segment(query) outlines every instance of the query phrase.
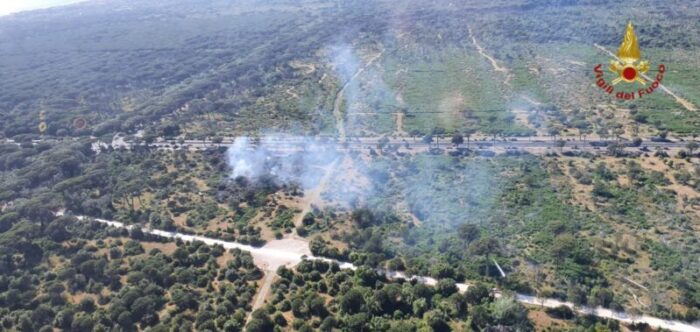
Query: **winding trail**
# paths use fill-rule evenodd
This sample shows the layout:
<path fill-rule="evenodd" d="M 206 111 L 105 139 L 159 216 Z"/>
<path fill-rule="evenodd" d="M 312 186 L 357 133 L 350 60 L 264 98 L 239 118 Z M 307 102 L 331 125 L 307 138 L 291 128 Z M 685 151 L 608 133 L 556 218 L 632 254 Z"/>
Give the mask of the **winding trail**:
<path fill-rule="evenodd" d="M 378 59 L 384 54 L 384 49 L 368 61 L 362 68 L 358 69 L 356 73 L 346 82 L 345 82 L 341 88 L 337 93 L 335 97 L 334 104 L 333 113 L 336 120 L 336 128 L 338 132 L 339 137 L 341 141 L 345 140 L 346 136 L 345 125 L 345 121 L 342 113 L 340 109 L 343 99 L 343 95 L 346 89 L 353 80 L 354 80 L 368 68 Z"/>
<path fill-rule="evenodd" d="M 492 66 L 495 71 L 504 73 L 506 76 L 503 84 L 510 86 L 510 82 L 511 76 L 509 69 L 503 66 L 500 66 L 497 62 L 493 57 L 486 53 L 485 49 L 478 43 L 472 31 L 471 27 L 469 27 L 468 30 L 470 36 L 473 44 L 476 48 L 479 53 L 484 57 L 489 60 Z"/>
<path fill-rule="evenodd" d="M 308 251 L 308 247 L 303 250 L 285 245 L 282 240 L 270 242 L 263 247 L 259 248 L 248 245 L 200 236 L 140 227 L 142 232 L 168 238 L 176 238 L 185 241 L 200 241 L 208 245 L 220 245 L 227 249 L 236 248 L 250 252 L 254 258 L 256 264 L 262 264 L 266 270 L 277 264 L 291 267 L 306 259 L 317 259 L 338 263 L 341 269 L 357 269 L 353 264 L 314 256 Z M 682 332 L 700 332 L 700 322 L 691 325 L 680 321 L 668 320 L 645 315 L 638 316 L 599 307 L 594 308 L 575 306 L 573 303 L 554 299 L 540 298 L 523 294 L 515 294 L 514 298 L 518 301 L 525 304 L 550 308 L 561 306 L 568 306 L 578 313 L 616 320 L 625 323 L 645 323 L 653 327 Z M 417 276 L 408 276 L 403 272 L 397 271 L 377 270 L 390 279 L 400 279 L 415 280 L 420 283 L 433 286 L 437 284 L 437 280 L 431 277 Z M 87 221 L 91 220 L 114 227 L 129 229 L 138 228 L 134 225 L 127 225 L 121 222 L 82 216 L 74 216 L 80 221 Z M 254 301 L 254 305 L 262 305 L 266 296 L 265 291 L 269 292 L 269 288 L 262 287 Z M 270 284 L 274 277 L 274 273 L 267 273 L 263 285 Z M 458 283 L 457 286 L 460 292 L 465 292 L 470 285 L 464 283 Z M 495 297 L 501 297 L 505 295 L 495 290 Z"/>

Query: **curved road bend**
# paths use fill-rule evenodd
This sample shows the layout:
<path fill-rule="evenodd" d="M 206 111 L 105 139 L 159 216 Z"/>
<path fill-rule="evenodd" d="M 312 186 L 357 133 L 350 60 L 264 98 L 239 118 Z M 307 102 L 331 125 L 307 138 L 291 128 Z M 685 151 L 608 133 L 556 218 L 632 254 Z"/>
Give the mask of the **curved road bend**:
<path fill-rule="evenodd" d="M 288 251 L 284 246 L 276 248 L 274 241 L 260 248 L 234 242 L 225 241 L 202 236 L 152 229 L 144 227 L 140 229 L 145 233 L 170 238 L 176 238 L 185 241 L 200 241 L 208 245 L 220 245 L 227 249 L 237 248 L 251 253 L 257 263 L 265 266 L 280 265 L 293 266 L 305 259 L 320 259 L 325 261 L 338 263 L 341 269 L 355 269 L 354 264 L 314 256 L 309 253 L 302 253 L 298 250 Z M 516 299 L 521 303 L 551 308 L 561 306 L 568 306 L 578 313 L 616 320 L 625 323 L 645 323 L 653 327 L 682 332 L 700 332 L 700 323 L 690 324 L 684 322 L 664 319 L 644 315 L 638 316 L 599 307 L 594 308 L 574 306 L 573 303 L 554 299 L 540 298 L 523 294 L 516 294 Z M 379 272 L 385 275 L 390 279 L 414 279 L 421 283 L 428 285 L 437 285 L 437 280 L 430 277 L 416 276 L 408 277 L 404 272 L 380 270 Z M 93 220 L 116 228 L 134 229 L 135 225 L 126 225 L 122 222 L 99 219 L 82 216 L 75 216 L 80 221 Z M 460 292 L 465 292 L 470 285 L 458 282 L 457 286 Z M 494 296 L 501 297 L 501 293 L 497 292 Z"/>

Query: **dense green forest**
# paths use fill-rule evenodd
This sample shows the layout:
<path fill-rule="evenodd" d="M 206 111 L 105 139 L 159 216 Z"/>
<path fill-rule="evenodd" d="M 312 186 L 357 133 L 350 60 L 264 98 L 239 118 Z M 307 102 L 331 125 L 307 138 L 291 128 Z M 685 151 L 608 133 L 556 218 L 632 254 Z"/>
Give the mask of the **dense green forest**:
<path fill-rule="evenodd" d="M 61 216 L 43 225 L 22 218 L 0 235 L 0 246 L 2 253 L 0 283 L 1 325 L 3 329 L 23 331 L 43 331 L 55 328 L 70 331 L 107 331 L 117 328 L 124 330 L 144 329 L 168 331 L 172 328 L 185 329 L 237 331 L 244 326 L 249 304 L 256 290 L 255 280 L 261 278 L 261 272 L 254 266 L 251 255 L 240 251 L 231 251 L 232 258 L 220 265 L 218 258 L 226 253 L 222 247 L 210 247 L 201 243 L 178 243 L 171 247 L 157 239 L 152 239 L 138 231 L 129 232 L 106 228 L 97 224 L 85 225 Z M 2 218 L 6 223 L 13 216 L 5 214 Z M 152 248 L 146 252 L 145 245 Z"/>
<path fill-rule="evenodd" d="M 3 72 L 0 112 L 4 118 L 1 131 L 4 137 L 22 139 L 38 136 L 39 112 L 45 112 L 49 136 L 104 136 L 107 140 L 115 133 L 145 130 L 149 137 L 186 135 L 192 137 L 239 134 L 258 130 L 334 134 L 333 112 L 338 90 L 366 62 L 378 55 L 377 62 L 347 87 L 341 106 L 352 134 L 387 133 L 416 130 L 425 134 L 434 126 L 443 126 L 450 132 L 467 127 L 485 134 L 522 135 L 556 130 L 565 134 L 613 132 L 617 129 L 665 130 L 690 135 L 699 122 L 695 112 L 690 112 L 662 92 L 640 101 L 629 117 L 635 121 L 609 117 L 607 108 L 624 112 L 628 105 L 605 98 L 592 84 L 589 67 L 608 60 L 591 46 L 594 42 L 615 50 L 623 30 L 612 22 L 626 16 L 625 7 L 596 1 L 577 3 L 563 1 L 537 2 L 504 1 L 464 4 L 438 2 L 428 7 L 412 1 L 397 7 L 390 1 L 376 1 L 365 7 L 358 2 L 288 1 L 257 2 L 250 0 L 234 3 L 179 1 L 139 2 L 111 1 L 108 7 L 95 2 L 79 5 L 81 14 L 77 19 L 72 10 L 60 8 L 5 17 L 0 22 L 0 68 Z M 665 63 L 672 71 L 663 82 L 691 103 L 700 104 L 694 88 L 699 80 L 689 69 L 698 64 L 694 54 L 698 32 L 690 23 L 698 10 L 678 1 L 665 4 L 638 0 L 634 7 L 655 9 L 633 13 L 642 48 L 653 63 Z M 497 69 L 476 50 L 482 46 L 502 69 Z M 72 125 L 75 118 L 87 119 L 87 129 L 77 129 Z M 394 124 L 397 111 L 404 114 L 403 129 Z M 518 109 L 527 112 L 529 120 L 516 122 Z M 566 80 L 560 75 L 569 70 Z"/>
<path fill-rule="evenodd" d="M 693 320 L 697 315 L 699 285 L 691 276 L 699 270 L 696 262 L 681 259 L 681 255 L 696 255 L 691 215 L 676 212 L 676 191 L 666 188 L 677 180 L 692 188 L 697 170 L 685 171 L 681 159 L 648 157 L 678 169 L 670 178 L 658 171 L 649 171 L 632 158 L 590 156 L 543 158 L 530 155 L 485 157 L 474 156 L 418 155 L 396 160 L 387 149 L 366 165 L 374 181 L 370 196 L 361 196 L 354 208 L 312 209 L 295 232 L 309 239 L 312 253 L 353 263 L 359 266 L 381 267 L 461 282 L 479 282 L 523 293 L 558 298 L 579 304 L 600 305 L 622 311 L 635 303 L 628 293 L 610 291 L 624 287 L 619 278 L 636 271 L 638 280 L 654 278 L 659 296 L 650 299 L 655 315 Z M 53 215 L 60 209 L 68 209 L 71 213 L 99 217 L 256 245 L 272 240 L 268 232 L 279 238 L 295 226 L 289 222 L 298 211 L 282 198 L 301 195 L 297 183 L 282 184 L 273 175 L 253 181 L 245 178 L 229 179 L 223 148 L 194 152 L 153 150 L 149 148 L 95 152 L 86 143 L 77 142 L 67 147 L 49 144 L 2 145 L 3 200 L 7 202 L 0 218 L 0 228 L 8 245 L 16 246 L 16 236 L 24 236 L 29 243 L 42 242 L 31 235 L 57 232 L 62 240 L 73 239 L 64 230 L 70 223 Z M 420 223 L 393 208 L 397 202 L 403 202 Z M 578 184 L 590 187 L 588 196 L 579 198 L 575 191 Z M 51 259 L 41 254 L 32 258 L 21 258 L 40 265 Z M 502 279 L 492 262 L 498 262 L 508 275 Z M 632 185 L 620 185 L 618 178 L 629 178 Z M 689 309 L 682 311 L 669 309 L 677 303 Z M 14 251 L 6 251 L 8 262 L 13 262 Z M 332 190 L 325 194 L 331 202 L 336 200 Z"/>

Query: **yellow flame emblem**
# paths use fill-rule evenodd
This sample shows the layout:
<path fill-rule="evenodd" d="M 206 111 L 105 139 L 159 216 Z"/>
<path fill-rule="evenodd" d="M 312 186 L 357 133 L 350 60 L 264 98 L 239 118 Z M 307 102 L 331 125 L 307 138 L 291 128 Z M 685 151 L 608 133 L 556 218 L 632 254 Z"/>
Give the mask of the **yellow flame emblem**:
<path fill-rule="evenodd" d="M 619 75 L 619 77 L 613 80 L 611 84 L 615 85 L 622 81 L 629 83 L 638 82 L 644 86 L 646 83 L 641 75 L 647 72 L 649 68 L 649 64 L 648 61 L 639 61 L 641 57 L 641 53 L 634 30 L 632 22 L 629 22 L 627 26 L 623 41 L 617 53 L 618 59 L 610 62 L 609 70 Z"/>

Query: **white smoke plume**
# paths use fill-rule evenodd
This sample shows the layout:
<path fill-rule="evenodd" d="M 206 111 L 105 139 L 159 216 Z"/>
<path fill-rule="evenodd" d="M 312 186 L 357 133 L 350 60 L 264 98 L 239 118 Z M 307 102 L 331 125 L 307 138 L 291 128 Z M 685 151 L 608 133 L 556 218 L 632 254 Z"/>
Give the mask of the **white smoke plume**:
<path fill-rule="evenodd" d="M 344 129 L 347 136 L 362 135 L 365 130 L 378 133 L 391 133 L 395 128 L 378 125 L 382 121 L 393 123 L 393 117 L 391 113 L 395 111 L 396 105 L 396 95 L 392 89 L 382 78 L 382 72 L 377 70 L 374 65 L 381 59 L 384 51 L 374 50 L 365 46 L 361 52 L 347 44 L 340 44 L 330 48 L 330 54 L 329 63 L 334 70 L 335 76 L 342 85 L 342 95 L 339 96 L 344 103 L 343 111 Z"/>
<path fill-rule="evenodd" d="M 228 163 L 231 169 L 230 177 L 235 178 L 241 176 L 256 180 L 263 176 L 272 176 L 281 184 L 297 184 L 306 189 L 315 187 L 319 182 L 323 174 L 324 168 L 330 165 L 335 160 L 340 157 L 340 153 L 336 150 L 334 144 L 328 144 L 321 139 L 297 136 L 275 135 L 265 135 L 260 138 L 238 137 L 228 149 L 226 154 Z"/>

